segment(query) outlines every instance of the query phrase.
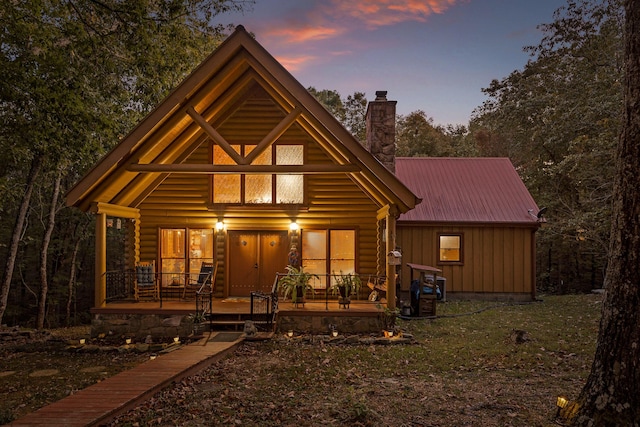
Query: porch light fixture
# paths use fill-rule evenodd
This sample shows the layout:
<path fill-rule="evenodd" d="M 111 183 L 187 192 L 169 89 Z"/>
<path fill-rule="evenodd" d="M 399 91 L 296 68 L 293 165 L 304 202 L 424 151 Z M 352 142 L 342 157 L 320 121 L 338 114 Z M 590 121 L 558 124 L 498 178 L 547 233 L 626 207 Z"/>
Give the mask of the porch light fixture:
<path fill-rule="evenodd" d="M 299 226 L 296 221 L 292 221 L 289 227 L 292 232 L 295 233 L 299 230 Z"/>
<path fill-rule="evenodd" d="M 293 330 L 289 330 L 287 333 L 287 337 L 291 338 L 292 336 L 293 338 L 294 332 Z"/>
<path fill-rule="evenodd" d="M 86 341 L 85 340 L 84 338 L 83 338 L 79 340 L 80 345 L 84 345 Z"/>
<path fill-rule="evenodd" d="M 216 231 L 218 232 L 222 232 L 224 229 L 225 224 L 224 223 L 223 221 L 218 221 L 215 226 Z"/>
<path fill-rule="evenodd" d="M 389 330 L 388 333 L 389 338 L 392 338 L 394 334 L 394 331 L 393 330 Z"/>
<path fill-rule="evenodd" d="M 125 341 L 125 342 L 127 345 L 131 344 L 132 341 L 131 338 L 127 338 Z"/>
<path fill-rule="evenodd" d="M 179 343 L 180 340 L 178 336 L 177 336 L 173 338 L 174 343 Z"/>

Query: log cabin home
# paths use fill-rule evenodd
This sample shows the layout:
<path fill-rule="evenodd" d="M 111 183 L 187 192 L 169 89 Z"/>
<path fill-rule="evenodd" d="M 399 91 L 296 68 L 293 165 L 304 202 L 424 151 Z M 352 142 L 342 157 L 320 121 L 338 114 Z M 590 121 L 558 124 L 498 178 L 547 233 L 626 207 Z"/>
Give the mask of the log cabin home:
<path fill-rule="evenodd" d="M 252 292 L 272 292 L 277 273 L 284 272 L 293 249 L 306 271 L 318 275 L 312 284 L 315 298 L 325 297 L 334 273 L 357 273 L 366 281 L 395 275 L 395 266 L 387 263 L 387 254 L 395 248 L 395 223 L 397 216 L 412 209 L 421 201 L 337 121 L 319 102 L 276 61 L 241 25 L 225 41 L 77 183 L 66 195 L 67 204 L 95 214 L 95 269 L 94 326 L 111 316 L 131 328 L 134 321 L 121 319 L 131 314 L 159 316 L 161 325 L 181 323 L 180 312 L 171 301 L 188 299 L 193 293 L 187 290 L 191 283 L 197 286 L 205 265 L 210 266 L 212 295 L 217 300 L 248 298 Z M 370 134 L 368 145 L 393 145 L 394 134 L 387 128 L 395 126 L 395 101 L 388 101 L 382 91 L 369 107 Z M 127 272 L 144 262 L 149 270 L 128 280 L 122 273 L 107 271 L 107 231 L 114 218 L 125 229 L 125 264 Z M 146 281 L 155 287 L 142 302 L 126 305 L 122 302 L 143 297 L 138 290 L 152 270 L 155 278 Z M 388 286 L 387 302 L 395 301 L 395 286 Z"/>
<path fill-rule="evenodd" d="M 513 236 L 498 231 L 505 249 L 484 256 L 480 255 L 495 248 L 479 238 L 496 227 L 430 217 L 422 211 L 412 214 L 424 198 L 432 211 L 440 203 L 439 194 L 448 193 L 449 213 L 455 211 L 458 181 L 435 180 L 429 188 L 414 185 L 431 181 L 431 175 L 414 175 L 433 166 L 395 157 L 395 101 L 388 101 L 385 92 L 378 92 L 367 108 L 367 141 L 363 146 L 280 64 L 240 25 L 223 43 L 81 179 L 66 195 L 67 205 L 95 214 L 95 285 L 92 335 L 108 332 L 120 334 L 173 336 L 186 334 L 188 313 L 198 310 L 198 291 L 207 283 L 210 299 L 219 303 L 211 310 L 223 316 L 234 303 L 258 294 L 274 294 L 278 274 L 294 261 L 314 275 L 312 305 L 287 311 L 292 317 L 285 316 L 281 303 L 278 314 L 285 327 L 320 332 L 337 323 L 343 331 L 361 332 L 375 330 L 382 308 L 395 309 L 398 292 L 407 292 L 409 274 L 393 255 L 399 247 L 404 253 L 402 261 L 441 266 L 448 283 L 448 292 L 491 292 L 535 295 L 534 232 L 538 222 L 525 216 L 520 224 L 507 224 Z M 328 292 L 336 274 L 358 274 L 366 284 L 374 284 L 386 298 L 367 304 L 370 290 L 365 285 L 361 291 L 364 308 L 341 310 Z M 125 235 L 123 253 L 108 254 L 107 235 L 115 219 Z M 509 274 L 478 273 L 474 263 L 500 264 L 499 255 L 513 265 Z M 441 258 L 447 236 L 459 237 L 457 262 Z M 107 258 L 124 256 L 123 271 L 108 271 Z M 529 195 L 524 206 L 538 210 Z M 457 177 L 458 172 L 445 172 L 438 178 Z M 523 185 L 516 173 L 504 177 Z M 240 315 L 232 322 L 242 322 Z"/>

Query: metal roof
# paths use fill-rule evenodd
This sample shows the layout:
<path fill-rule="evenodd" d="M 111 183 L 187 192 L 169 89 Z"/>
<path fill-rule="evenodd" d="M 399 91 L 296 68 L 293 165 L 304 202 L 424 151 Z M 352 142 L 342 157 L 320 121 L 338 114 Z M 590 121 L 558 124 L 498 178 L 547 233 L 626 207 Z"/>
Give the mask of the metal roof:
<path fill-rule="evenodd" d="M 423 199 L 422 203 L 399 217 L 399 222 L 491 223 L 506 223 L 534 225 L 538 223 L 536 216 L 539 210 L 537 205 L 525 186 L 511 162 L 508 158 L 400 158 L 396 158 L 396 175 L 414 194 Z"/>

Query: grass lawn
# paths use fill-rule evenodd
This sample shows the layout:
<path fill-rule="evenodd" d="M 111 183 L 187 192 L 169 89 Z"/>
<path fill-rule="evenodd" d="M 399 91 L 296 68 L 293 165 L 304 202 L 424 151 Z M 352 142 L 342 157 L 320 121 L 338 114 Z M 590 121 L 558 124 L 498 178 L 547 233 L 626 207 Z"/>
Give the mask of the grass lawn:
<path fill-rule="evenodd" d="M 143 405 L 115 420 L 112 425 L 159 425 L 326 426 L 553 426 L 556 398 L 560 393 L 575 399 L 586 379 L 594 351 L 602 299 L 601 295 L 542 296 L 542 301 L 528 304 L 502 304 L 486 302 L 449 302 L 438 305 L 438 319 L 399 321 L 398 326 L 415 337 L 416 343 L 409 345 L 363 345 L 329 344 L 308 340 L 290 340 L 281 336 L 267 342 L 246 342 L 232 356 L 189 378 L 159 393 Z"/>

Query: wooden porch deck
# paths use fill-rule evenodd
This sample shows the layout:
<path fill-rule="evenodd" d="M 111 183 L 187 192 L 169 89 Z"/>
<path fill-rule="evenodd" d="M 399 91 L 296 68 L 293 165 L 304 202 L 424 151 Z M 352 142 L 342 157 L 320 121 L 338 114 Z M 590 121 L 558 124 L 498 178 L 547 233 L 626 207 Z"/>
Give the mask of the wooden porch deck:
<path fill-rule="evenodd" d="M 164 301 L 141 301 L 137 302 L 129 301 L 110 302 L 104 307 L 90 309 L 92 313 L 119 313 L 152 314 L 156 313 L 169 314 L 189 314 L 195 312 L 195 301 L 166 300 Z M 385 304 L 363 300 L 353 300 L 348 308 L 339 307 L 338 300 L 310 299 L 303 305 L 297 307 L 289 301 L 278 301 L 278 312 L 319 313 L 323 312 L 340 313 L 378 313 L 384 311 Z M 251 314 L 250 298 L 214 298 L 212 304 L 212 314 Z"/>

